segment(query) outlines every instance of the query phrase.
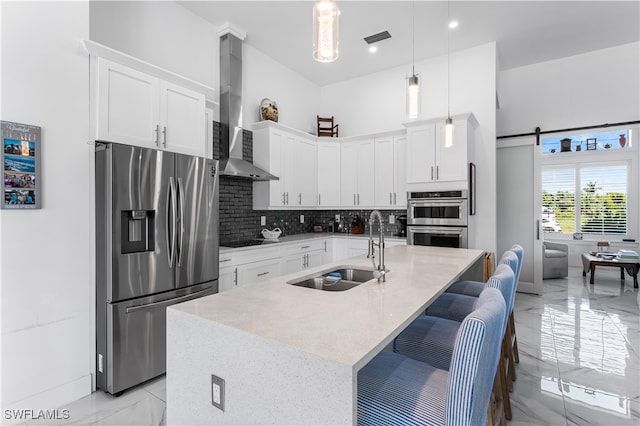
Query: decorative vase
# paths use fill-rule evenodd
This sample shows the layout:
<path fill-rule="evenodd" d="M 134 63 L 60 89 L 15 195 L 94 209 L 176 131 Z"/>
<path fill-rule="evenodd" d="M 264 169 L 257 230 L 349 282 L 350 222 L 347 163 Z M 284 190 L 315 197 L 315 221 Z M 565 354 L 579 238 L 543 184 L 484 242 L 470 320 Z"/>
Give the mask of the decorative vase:
<path fill-rule="evenodd" d="M 626 143 L 626 138 L 624 134 L 620 134 L 619 141 L 620 146 L 623 148 L 625 147 Z"/>
<path fill-rule="evenodd" d="M 260 115 L 261 120 L 270 120 L 278 123 L 278 108 L 276 102 L 271 100 L 267 98 L 263 98 L 261 102 L 259 107 Z"/>

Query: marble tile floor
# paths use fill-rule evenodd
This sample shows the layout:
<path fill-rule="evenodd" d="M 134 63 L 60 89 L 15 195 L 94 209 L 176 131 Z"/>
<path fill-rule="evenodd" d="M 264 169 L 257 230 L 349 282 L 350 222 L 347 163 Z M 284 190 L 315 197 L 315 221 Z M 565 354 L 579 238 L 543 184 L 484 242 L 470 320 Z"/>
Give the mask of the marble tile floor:
<path fill-rule="evenodd" d="M 562 279 L 544 280 L 545 290 L 541 296 L 518 293 L 516 297 L 515 315 L 521 362 L 517 367 L 517 377 L 512 395 L 513 419 L 509 424 L 514 426 L 527 425 L 600 425 L 605 426 L 640 425 L 640 294 L 629 277 L 622 283 L 617 269 L 601 268 L 596 271 L 595 285 L 590 285 L 578 268 L 570 268 L 570 277 Z M 102 425 L 165 425 L 166 391 L 164 376 L 133 389 L 116 398 L 99 391 L 63 407 L 69 410 L 70 418 L 63 424 Z M 60 424 L 37 421 L 29 424 Z"/>

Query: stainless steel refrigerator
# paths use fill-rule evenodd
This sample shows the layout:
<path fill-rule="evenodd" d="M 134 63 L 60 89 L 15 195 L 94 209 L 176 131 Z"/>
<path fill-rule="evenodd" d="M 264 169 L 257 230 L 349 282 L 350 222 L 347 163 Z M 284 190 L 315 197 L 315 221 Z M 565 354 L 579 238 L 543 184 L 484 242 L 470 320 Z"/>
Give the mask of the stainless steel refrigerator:
<path fill-rule="evenodd" d="M 218 292 L 218 161 L 149 149 L 109 143 L 96 143 L 96 208 L 97 360 L 96 385 L 113 395 L 166 372 L 166 306 Z"/>

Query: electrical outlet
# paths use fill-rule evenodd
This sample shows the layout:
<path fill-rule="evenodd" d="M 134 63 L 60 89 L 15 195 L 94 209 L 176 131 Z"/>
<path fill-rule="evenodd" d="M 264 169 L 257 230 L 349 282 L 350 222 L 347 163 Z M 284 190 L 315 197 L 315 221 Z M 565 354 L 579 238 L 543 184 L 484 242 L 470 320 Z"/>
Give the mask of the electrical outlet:
<path fill-rule="evenodd" d="M 224 411 L 225 380 L 221 378 L 212 374 L 211 376 L 212 398 L 212 405 L 218 408 L 222 411 Z"/>
<path fill-rule="evenodd" d="M 303 224 L 305 223 L 304 215 L 300 215 L 300 223 Z"/>
<path fill-rule="evenodd" d="M 389 217 L 389 224 L 395 224 L 395 216 L 392 214 L 390 214 Z"/>
<path fill-rule="evenodd" d="M 260 224 L 261 226 L 265 226 L 266 224 L 266 216 L 260 216 Z"/>

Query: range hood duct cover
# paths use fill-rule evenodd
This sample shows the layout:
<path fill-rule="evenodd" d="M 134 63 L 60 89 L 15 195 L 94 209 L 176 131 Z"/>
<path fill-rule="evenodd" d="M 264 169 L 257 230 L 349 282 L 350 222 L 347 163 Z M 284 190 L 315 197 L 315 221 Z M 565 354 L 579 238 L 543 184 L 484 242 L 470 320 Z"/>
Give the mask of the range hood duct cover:
<path fill-rule="evenodd" d="M 279 178 L 263 170 L 242 158 L 243 132 L 241 127 L 242 117 L 242 40 L 231 33 L 220 36 L 220 88 L 221 156 L 220 165 L 221 175 L 252 179 L 258 181 L 278 180 Z"/>

